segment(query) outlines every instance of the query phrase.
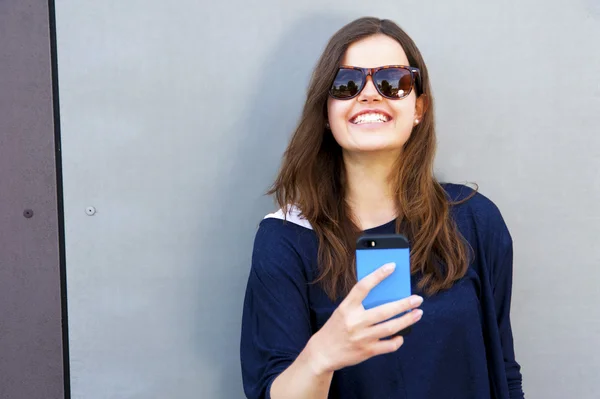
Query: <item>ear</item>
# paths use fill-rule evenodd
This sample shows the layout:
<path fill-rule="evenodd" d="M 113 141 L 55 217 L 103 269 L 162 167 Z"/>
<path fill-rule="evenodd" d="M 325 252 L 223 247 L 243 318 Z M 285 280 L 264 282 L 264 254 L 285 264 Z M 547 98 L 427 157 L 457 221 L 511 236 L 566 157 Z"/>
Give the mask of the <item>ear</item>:
<path fill-rule="evenodd" d="M 429 107 L 430 102 L 428 97 L 427 94 L 422 94 L 417 98 L 416 102 L 415 113 L 415 119 L 422 121 L 424 116 L 426 112 Z"/>

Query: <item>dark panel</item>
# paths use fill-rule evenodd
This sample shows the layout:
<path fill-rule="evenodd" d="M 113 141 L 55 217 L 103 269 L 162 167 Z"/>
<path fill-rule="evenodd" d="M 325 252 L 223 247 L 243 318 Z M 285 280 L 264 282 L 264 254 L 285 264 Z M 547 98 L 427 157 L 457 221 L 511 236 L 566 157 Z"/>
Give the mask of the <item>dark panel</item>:
<path fill-rule="evenodd" d="M 53 111 L 52 76 L 48 3 L 44 1 L 24 0 L 2 0 L 0 4 L 0 399 L 64 398 L 63 351 L 61 317 L 61 292 L 55 139 Z"/>

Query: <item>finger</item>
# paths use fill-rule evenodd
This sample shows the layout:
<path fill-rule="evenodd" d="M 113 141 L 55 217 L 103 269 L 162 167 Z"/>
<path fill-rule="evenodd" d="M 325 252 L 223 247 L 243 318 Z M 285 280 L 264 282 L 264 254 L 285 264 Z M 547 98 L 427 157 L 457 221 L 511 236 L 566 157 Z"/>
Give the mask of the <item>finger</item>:
<path fill-rule="evenodd" d="M 423 301 L 423 298 L 417 295 L 412 295 L 412 296 L 396 301 L 383 304 L 368 310 L 364 313 L 364 317 L 365 324 L 370 325 L 376 324 L 389 319 L 397 315 L 417 307 L 421 305 Z"/>
<path fill-rule="evenodd" d="M 348 300 L 354 303 L 361 303 L 367 296 L 370 291 L 378 284 L 390 275 L 394 270 L 396 266 L 395 263 L 387 263 L 374 271 L 357 282 L 350 292 L 347 297 Z"/>
<path fill-rule="evenodd" d="M 394 352 L 402 346 L 404 342 L 404 338 L 401 336 L 397 336 L 387 340 L 379 340 L 373 343 L 371 347 L 371 352 L 374 356 L 382 354 Z"/>
<path fill-rule="evenodd" d="M 423 314 L 423 310 L 416 309 L 400 317 L 376 325 L 367 330 L 368 334 L 367 338 L 374 339 L 379 339 L 389 337 L 406 328 L 414 324 L 420 320 Z"/>

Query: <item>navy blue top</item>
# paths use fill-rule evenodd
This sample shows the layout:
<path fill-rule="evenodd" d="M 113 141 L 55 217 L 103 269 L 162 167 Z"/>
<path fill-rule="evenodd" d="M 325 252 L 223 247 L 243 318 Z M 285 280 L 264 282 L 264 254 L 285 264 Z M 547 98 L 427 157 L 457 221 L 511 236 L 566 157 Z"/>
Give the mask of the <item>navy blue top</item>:
<path fill-rule="evenodd" d="M 510 309 L 512 281 L 512 240 L 499 210 L 488 198 L 478 193 L 464 204 L 452 207 L 452 215 L 460 231 L 473 249 L 474 258 L 465 276 L 450 289 L 429 297 L 418 290 L 419 275 L 412 276 L 413 292 L 422 295 L 425 299 L 421 307 L 424 312 L 422 319 L 414 325 L 403 346 L 397 352 L 377 356 L 357 365 L 334 372 L 329 398 L 355 399 L 481 399 L 485 398 L 506 399 L 523 398 L 520 367 L 515 358 L 509 313 Z M 311 337 L 328 319 L 341 300 L 332 302 L 318 284 L 308 284 L 318 276 L 316 235 L 310 228 L 275 218 L 266 218 L 261 223 L 256 234 L 251 267 L 243 309 L 241 344 L 241 362 L 244 390 L 249 399 L 270 398 L 269 392 L 272 381 L 292 363 Z M 463 199 L 473 191 L 462 185 L 445 184 L 444 188 L 452 200 Z M 369 233 L 394 233 L 395 220 L 367 231 Z"/>

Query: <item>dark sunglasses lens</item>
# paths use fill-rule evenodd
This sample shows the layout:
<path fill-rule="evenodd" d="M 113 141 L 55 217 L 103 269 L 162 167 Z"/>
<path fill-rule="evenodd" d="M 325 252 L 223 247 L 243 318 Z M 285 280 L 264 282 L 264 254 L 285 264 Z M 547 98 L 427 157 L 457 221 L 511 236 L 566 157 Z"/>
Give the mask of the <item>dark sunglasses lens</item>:
<path fill-rule="evenodd" d="M 355 95 L 360 91 L 362 84 L 362 71 L 351 69 L 340 69 L 335 79 L 330 91 L 331 95 L 335 98 L 341 99 L 353 97 Z"/>
<path fill-rule="evenodd" d="M 385 96 L 391 98 L 404 98 L 409 94 L 412 86 L 412 77 L 409 70 L 401 68 L 388 68 L 377 71 L 374 77 L 374 80 L 381 93 Z"/>

